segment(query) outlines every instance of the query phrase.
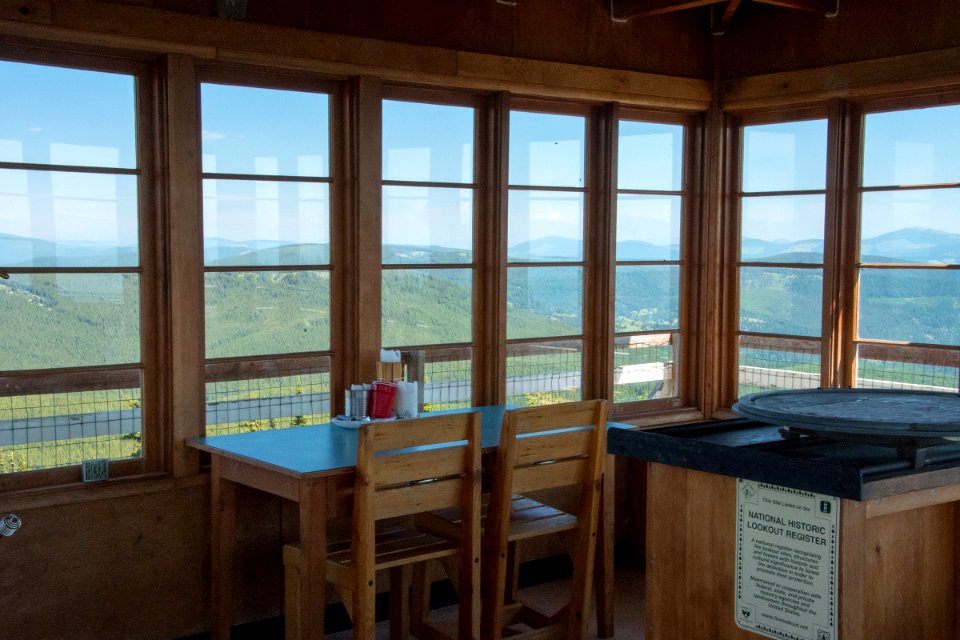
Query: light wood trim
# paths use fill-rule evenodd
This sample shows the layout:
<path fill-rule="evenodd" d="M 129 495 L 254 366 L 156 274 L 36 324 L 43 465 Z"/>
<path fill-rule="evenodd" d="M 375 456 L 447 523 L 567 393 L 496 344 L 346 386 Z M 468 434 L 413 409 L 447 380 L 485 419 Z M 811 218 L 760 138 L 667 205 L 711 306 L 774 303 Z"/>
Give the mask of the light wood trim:
<path fill-rule="evenodd" d="M 869 519 L 934 505 L 960 501 L 960 485 L 950 485 L 876 499 L 865 502 L 865 517 Z"/>
<path fill-rule="evenodd" d="M 499 92 L 490 97 L 484 110 L 478 113 L 478 148 L 487 153 L 477 158 L 480 184 L 474 216 L 475 281 L 474 292 L 474 318 L 487 318 L 487 322 L 474 322 L 475 356 L 473 360 L 473 391 L 476 404 L 503 404 L 506 399 L 506 270 L 500 266 L 506 263 L 507 247 L 508 180 L 510 97 L 506 92 Z"/>
<path fill-rule="evenodd" d="M 340 213 L 342 233 L 342 258 L 338 263 L 340 270 L 337 280 L 343 287 L 339 296 L 343 309 L 353 312 L 338 314 L 342 337 L 340 361 L 334 365 L 342 371 L 344 385 L 374 379 L 381 345 L 381 236 L 382 90 L 381 80 L 369 77 L 357 77 L 350 80 L 344 113 L 345 165 L 351 166 L 351 174 L 343 176 L 344 206 Z M 347 345 L 355 345 L 348 351 Z"/>
<path fill-rule="evenodd" d="M 593 110 L 588 123 L 588 148 L 594 151 L 588 157 L 589 190 L 585 199 L 586 210 L 584 220 L 584 246 L 586 265 L 583 272 L 584 282 L 583 298 L 584 342 L 582 373 L 582 398 L 612 398 L 614 369 L 614 312 L 617 175 L 619 108 L 616 103 L 609 103 Z"/>
<path fill-rule="evenodd" d="M 828 98 L 861 98 L 896 92 L 923 91 L 956 86 L 960 81 L 960 47 L 931 51 L 789 72 L 761 75 L 729 80 L 724 83 L 721 99 L 725 112 L 736 112 L 788 104 L 798 104 L 823 101 Z"/>
<path fill-rule="evenodd" d="M 34 488 L 0 493 L 0 512 L 22 511 L 118 499 L 133 496 L 141 496 L 208 485 L 210 476 L 206 474 L 190 476 L 183 478 L 174 478 L 161 474 L 155 474 L 113 479 L 88 485 L 77 483 L 53 487 Z"/>
<path fill-rule="evenodd" d="M 165 171 L 169 197 L 167 209 L 168 222 L 170 339 L 171 345 L 170 408 L 172 439 L 171 467 L 175 476 L 184 476 L 199 471 L 199 452 L 185 444 L 188 439 L 203 435 L 205 419 L 204 380 L 203 362 L 205 352 L 202 217 L 199 177 L 200 173 L 200 150 L 198 88 L 193 58 L 180 54 L 170 54 L 166 59 L 164 105 L 167 124 L 165 140 Z"/>
<path fill-rule="evenodd" d="M 823 277 L 820 358 L 820 387 L 836 387 L 842 376 L 841 370 L 843 346 L 842 333 L 839 326 L 847 314 L 844 305 L 847 301 L 844 288 L 843 249 L 839 239 L 845 237 L 843 222 L 844 194 L 842 187 L 844 170 L 851 158 L 844 154 L 846 134 L 845 104 L 838 99 L 831 103 L 828 121 L 826 171 L 826 188 L 824 196 L 824 254 L 822 260 Z"/>

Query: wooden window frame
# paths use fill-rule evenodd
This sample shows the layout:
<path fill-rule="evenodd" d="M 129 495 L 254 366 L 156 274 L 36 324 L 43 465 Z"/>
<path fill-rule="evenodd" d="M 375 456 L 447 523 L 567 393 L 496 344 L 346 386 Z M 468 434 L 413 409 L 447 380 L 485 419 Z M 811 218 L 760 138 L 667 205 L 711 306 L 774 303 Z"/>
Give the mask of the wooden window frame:
<path fill-rule="evenodd" d="M 98 72 L 118 73 L 133 76 L 135 89 L 136 167 L 132 170 L 106 170 L 99 173 L 134 175 L 137 181 L 138 248 L 139 263 L 134 267 L 109 268 L 65 267 L 28 267 L 4 269 L 10 273 L 136 273 L 139 278 L 139 303 L 140 361 L 135 363 L 68 367 L 2 372 L 0 386 L 5 395 L 34 394 L 108 389 L 130 381 L 132 376 L 139 377 L 142 403 L 141 424 L 141 458 L 109 460 L 109 479 L 122 480 L 159 473 L 168 465 L 170 452 L 167 419 L 166 388 L 169 383 L 168 372 L 163 364 L 168 335 L 160 314 L 167 300 L 163 284 L 166 274 L 163 257 L 164 222 L 155 179 L 156 169 L 163 161 L 156 116 L 158 111 L 157 94 L 160 81 L 159 69 L 153 57 L 140 54 L 103 56 L 82 47 L 53 48 L 44 46 L 0 44 L 0 58 L 6 61 Z M 78 464 L 0 475 L 0 493 L 44 487 L 77 484 L 82 481 L 82 466 Z M 60 169 L 60 164 L 4 163 L 4 168 L 52 171 Z"/>
<path fill-rule="evenodd" d="M 611 414 L 618 417 L 663 413 L 696 407 L 696 393 L 697 365 L 695 355 L 698 351 L 698 331 L 694 329 L 697 321 L 696 310 L 691 294 L 700 288 L 701 274 L 694 267 L 697 261 L 695 257 L 700 221 L 695 194 L 702 193 L 702 170 L 698 162 L 702 119 L 700 115 L 678 112 L 668 112 L 617 106 L 613 113 L 613 128 L 611 132 L 609 190 L 611 194 L 609 221 L 609 274 L 611 291 L 607 323 L 611 326 L 610 349 L 615 337 L 665 333 L 664 331 L 618 332 L 613 331 L 613 287 L 618 262 L 615 252 L 617 224 L 617 197 L 621 191 L 618 184 L 618 150 L 619 122 L 626 121 L 683 126 L 682 166 L 681 189 L 669 194 L 681 196 L 680 256 L 678 260 L 665 262 L 677 265 L 680 271 L 679 292 L 678 327 L 672 333 L 680 338 L 675 347 L 675 375 L 676 395 L 671 397 L 613 404 L 612 354 L 607 368 L 610 379 L 605 397 L 611 398 Z M 662 193 L 656 190 L 628 190 L 628 192 L 641 192 Z"/>
<path fill-rule="evenodd" d="M 308 181 L 329 184 L 330 209 L 329 213 L 330 257 L 327 265 L 284 265 L 211 268 L 206 266 L 202 253 L 203 222 L 202 187 L 204 179 L 252 179 L 251 175 L 203 171 L 198 161 L 195 173 L 200 249 L 197 265 L 200 290 L 206 273 L 228 271 L 311 271 L 328 273 L 330 282 L 330 341 L 328 349 L 303 352 L 261 354 L 208 358 L 205 351 L 205 341 L 201 336 L 198 362 L 204 371 L 199 387 L 199 393 L 202 401 L 207 383 L 232 379 L 236 374 L 251 379 L 329 371 L 331 416 L 341 409 L 342 395 L 333 391 L 343 386 L 345 363 L 336 355 L 349 353 L 345 346 L 344 292 L 347 288 L 343 280 L 353 253 L 344 246 L 350 223 L 347 211 L 352 193 L 346 184 L 351 177 L 346 168 L 345 154 L 347 90 L 339 79 L 309 72 L 270 69 L 243 65 L 202 63 L 197 66 L 194 86 L 196 101 L 196 133 L 195 142 L 198 154 L 202 152 L 200 133 L 203 126 L 200 110 L 200 94 L 203 83 L 257 89 L 270 89 L 309 92 L 327 95 L 329 100 L 328 122 L 329 132 L 329 176 Z M 202 294 L 199 309 L 195 310 L 198 327 L 205 327 Z M 278 176 L 279 181 L 296 181 L 296 176 Z M 317 364 L 318 358 L 329 358 L 329 367 Z M 206 430 L 202 414 L 200 418 L 200 436 Z M 261 180 L 268 180 L 273 176 L 256 176 Z"/>

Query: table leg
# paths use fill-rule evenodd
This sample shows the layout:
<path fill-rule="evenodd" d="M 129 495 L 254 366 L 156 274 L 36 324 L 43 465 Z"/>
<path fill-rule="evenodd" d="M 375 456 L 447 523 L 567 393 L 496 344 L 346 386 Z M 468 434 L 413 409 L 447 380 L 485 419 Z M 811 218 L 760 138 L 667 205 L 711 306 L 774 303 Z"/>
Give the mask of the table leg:
<path fill-rule="evenodd" d="M 212 461 L 211 486 L 211 526 L 212 530 L 211 549 L 211 605 L 212 633 L 214 640 L 229 640 L 230 634 L 233 593 L 232 592 L 236 538 L 236 485 L 231 481 L 220 478 L 220 460 L 218 456 L 213 456 Z"/>
<path fill-rule="evenodd" d="M 614 634 L 614 532 L 615 456 L 607 455 L 602 483 L 599 516 L 599 526 L 600 534 L 598 538 L 595 565 L 595 574 L 597 617 L 597 629 L 599 638 L 612 638 Z"/>
<path fill-rule="evenodd" d="M 302 629 L 304 637 L 313 640 L 322 640 L 324 633 L 324 610 L 326 602 L 326 572 L 327 482 L 326 478 L 303 479 L 300 486 L 300 538 L 304 553 L 305 571 L 303 576 L 301 594 Z"/>

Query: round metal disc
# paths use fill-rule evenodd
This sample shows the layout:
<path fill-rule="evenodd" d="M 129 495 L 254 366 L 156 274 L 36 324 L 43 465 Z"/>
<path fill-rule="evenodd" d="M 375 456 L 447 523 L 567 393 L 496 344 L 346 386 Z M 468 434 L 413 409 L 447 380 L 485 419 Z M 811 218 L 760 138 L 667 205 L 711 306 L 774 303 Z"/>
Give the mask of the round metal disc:
<path fill-rule="evenodd" d="M 960 394 L 879 389 L 807 389 L 763 392 L 744 396 L 733 406 L 733 410 L 742 416 L 774 424 L 828 433 L 875 434 L 879 436 L 926 437 L 941 437 L 960 436 Z"/>

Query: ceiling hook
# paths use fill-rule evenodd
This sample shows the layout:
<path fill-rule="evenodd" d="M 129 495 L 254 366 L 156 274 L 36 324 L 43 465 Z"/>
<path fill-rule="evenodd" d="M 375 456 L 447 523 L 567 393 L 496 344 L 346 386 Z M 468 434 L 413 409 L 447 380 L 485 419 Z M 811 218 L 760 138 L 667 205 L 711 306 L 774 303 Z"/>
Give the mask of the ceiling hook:
<path fill-rule="evenodd" d="M 833 11 L 825 13 L 825 17 L 830 18 L 834 18 L 838 16 L 839 12 L 840 0 L 836 0 L 835 7 Z"/>

